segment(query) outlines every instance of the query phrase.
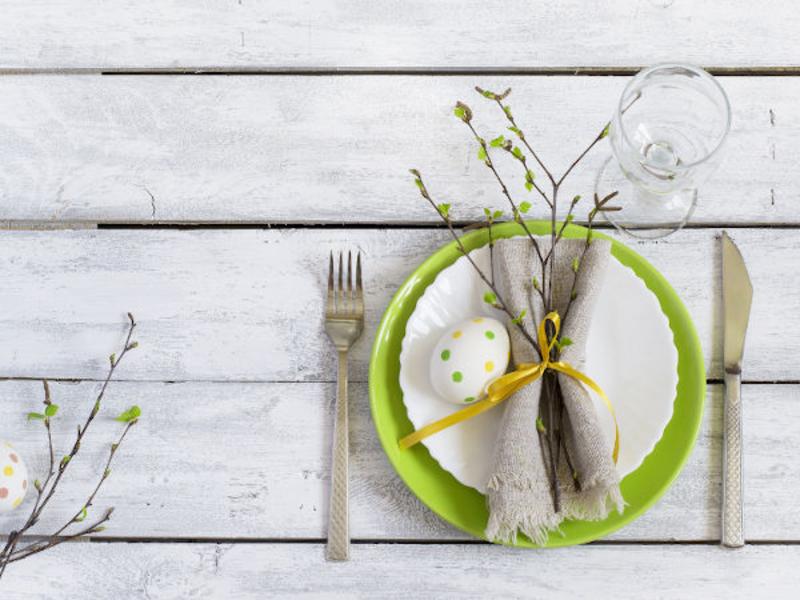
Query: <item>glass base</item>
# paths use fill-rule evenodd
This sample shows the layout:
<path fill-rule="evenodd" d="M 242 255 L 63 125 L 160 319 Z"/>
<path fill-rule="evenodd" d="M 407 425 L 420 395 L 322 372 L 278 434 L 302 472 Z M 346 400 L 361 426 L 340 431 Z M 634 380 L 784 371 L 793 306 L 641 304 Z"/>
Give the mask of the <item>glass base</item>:
<path fill-rule="evenodd" d="M 652 193 L 636 187 L 623 173 L 616 158 L 612 155 L 603 164 L 598 173 L 595 185 L 595 192 L 600 199 L 615 191 L 620 193 L 608 204 L 622 207 L 621 211 L 602 213 L 606 220 L 622 232 L 636 238 L 653 239 L 665 237 L 679 230 L 687 223 L 695 208 L 697 196 L 697 189 L 679 190 L 665 194 Z"/>

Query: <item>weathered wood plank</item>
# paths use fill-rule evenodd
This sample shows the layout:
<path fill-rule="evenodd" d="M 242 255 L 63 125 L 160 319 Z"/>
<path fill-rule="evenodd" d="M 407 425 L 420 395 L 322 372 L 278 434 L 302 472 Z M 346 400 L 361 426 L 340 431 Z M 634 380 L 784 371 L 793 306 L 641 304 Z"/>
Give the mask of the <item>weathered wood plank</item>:
<path fill-rule="evenodd" d="M 449 239 L 447 231 L 394 229 L 212 230 L 145 230 L 0 231 L 0 254 L 3 258 L 0 327 L 5 341 L 0 347 L 0 377 L 99 378 L 105 375 L 106 356 L 122 342 L 128 309 L 139 318 L 141 348 L 119 370 L 119 377 L 132 380 L 329 381 L 335 380 L 335 352 L 325 336 L 322 320 L 329 250 L 350 249 L 363 252 L 367 314 L 366 333 L 353 349 L 351 374 L 355 381 L 366 381 L 370 348 L 378 323 L 393 293 L 420 262 Z M 800 339 L 786 335 L 786 319 L 795 313 L 800 294 L 791 274 L 800 257 L 795 230 L 739 229 L 733 235 L 747 262 L 756 289 L 743 376 L 749 381 L 796 380 L 800 351 Z M 631 246 L 659 269 L 683 299 L 696 325 L 710 378 L 721 378 L 721 316 L 718 230 L 686 230 L 658 243 L 636 242 Z"/>
<path fill-rule="evenodd" d="M 326 532 L 334 384 L 120 383 L 110 387 L 106 408 L 88 437 L 81 454 L 71 465 L 72 474 L 41 527 L 44 532 L 68 518 L 84 501 L 105 463 L 107 448 L 122 426 L 110 419 L 136 403 L 145 415 L 127 439 L 92 515 L 109 506 L 116 506 L 114 517 L 103 535 L 112 537 L 182 539 L 323 539 Z M 800 513 L 793 509 L 800 490 L 800 470 L 793 451 L 800 429 L 799 385 L 747 385 L 744 389 L 745 415 L 745 487 L 746 539 L 800 541 Z M 356 384 L 351 390 L 351 527 L 355 540 L 464 540 L 470 537 L 442 521 L 413 496 L 393 471 L 380 446 L 369 411 L 366 384 Z M 709 388 L 704 426 L 692 457 L 672 488 L 653 509 L 610 538 L 622 541 L 713 541 L 719 539 L 722 387 L 714 384 Z M 26 423 L 24 414 L 41 406 L 41 385 L 36 382 L 0 382 L 0 438 L 11 438 L 28 463 L 33 477 L 41 476 L 46 466 L 46 446 L 40 423 Z M 75 424 L 90 407 L 98 384 L 53 383 L 53 398 L 61 407 L 55 429 L 58 448 L 65 449 L 72 440 Z M 9 531 L 23 512 L 0 515 L 0 534 Z"/>
<path fill-rule="evenodd" d="M 355 1 L 328 3 L 306 1 L 290 3 L 253 2 L 203 3 L 181 0 L 116 3 L 112 11 L 100 0 L 72 1 L 40 0 L 33 2 L 16 2 L 4 7 L 0 30 L 0 66 L 7 68 L 201 68 L 367 67 L 452 68 L 631 66 L 674 60 L 719 66 L 774 66 L 798 64 L 795 35 L 800 23 L 791 3 L 776 0 L 732 5 L 722 0 L 694 3 L 653 0 L 632 4 L 620 0 L 602 3 L 543 1 L 533 11 L 525 0 L 510 0 L 499 10 L 490 3 L 473 0 L 424 3 Z"/>
<path fill-rule="evenodd" d="M 800 547 L 784 545 L 752 546 L 733 552 L 713 546 L 595 546 L 530 552 L 484 545 L 355 545 L 350 563 L 327 564 L 321 544 L 82 544 L 60 548 L 9 567 L 3 592 L 31 600 L 84 597 L 89 589 L 94 597 L 156 598 L 217 597 L 254 598 L 295 596 L 372 598 L 441 597 L 567 598 L 583 597 L 633 599 L 647 598 L 794 598 L 799 580 L 796 566 L 800 556 Z"/>
<path fill-rule="evenodd" d="M 118 77 L 52 76 L 0 76 L 0 220 L 117 222 L 382 223 L 432 223 L 439 219 L 418 195 L 406 169 L 413 166 L 423 170 L 432 193 L 453 205 L 456 219 L 478 219 L 484 206 L 503 204 L 492 175 L 476 159 L 474 142 L 450 109 L 457 99 L 467 100 L 475 107 L 477 127 L 489 137 L 507 131 L 500 110 L 473 92 L 475 83 L 494 88 L 514 87 L 510 105 L 545 160 L 559 173 L 570 163 L 610 118 L 627 77 L 434 77 L 428 76 Z M 800 79 L 733 77 L 723 79 L 735 113 L 725 161 L 713 179 L 702 188 L 694 223 L 798 224 L 800 195 L 793 170 L 800 159 Z M 604 145 L 575 172 L 561 197 L 591 196 L 597 171 L 608 150 Z M 528 197 L 515 165 L 501 155 L 498 162 L 513 183 L 518 202 Z M 532 214 L 544 216 L 544 204 L 534 201 Z"/>

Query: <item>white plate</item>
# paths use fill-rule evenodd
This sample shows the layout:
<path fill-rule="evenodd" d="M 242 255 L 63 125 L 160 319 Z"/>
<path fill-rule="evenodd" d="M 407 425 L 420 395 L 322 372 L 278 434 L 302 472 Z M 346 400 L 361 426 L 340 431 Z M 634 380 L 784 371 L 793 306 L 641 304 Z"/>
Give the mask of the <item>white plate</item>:
<path fill-rule="evenodd" d="M 587 363 L 583 372 L 604 389 L 614 405 L 619 428 L 620 446 L 617 469 L 621 477 L 636 470 L 660 439 L 672 415 L 678 380 L 677 365 L 678 357 L 667 317 L 662 313 L 657 299 L 631 269 L 611 257 L 587 341 Z M 400 358 L 400 385 L 410 421 L 418 429 L 460 409 L 438 397 L 429 382 L 429 362 L 434 346 L 445 329 L 467 319 L 478 316 L 502 317 L 482 300 L 487 288 L 464 256 L 442 271 L 420 299 L 408 321 Z M 495 440 L 505 404 L 436 434 L 423 441 L 433 457 L 460 482 L 483 493 L 489 476 Z M 601 399 L 590 393 L 606 436 L 610 454 L 613 444 L 613 420 Z M 489 268 L 489 251 L 485 247 L 471 251 L 471 256 L 485 273 Z"/>

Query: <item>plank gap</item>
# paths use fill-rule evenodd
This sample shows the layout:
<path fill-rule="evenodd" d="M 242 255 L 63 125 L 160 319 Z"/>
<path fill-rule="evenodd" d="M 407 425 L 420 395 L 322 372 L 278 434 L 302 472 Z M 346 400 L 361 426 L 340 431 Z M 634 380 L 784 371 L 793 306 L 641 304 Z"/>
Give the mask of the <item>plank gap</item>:
<path fill-rule="evenodd" d="M 400 229 L 421 230 L 443 230 L 448 228 L 444 223 L 434 222 L 383 222 L 379 223 L 369 222 L 344 222 L 340 223 L 330 222 L 234 222 L 224 223 L 218 222 L 196 223 L 162 221 L 154 223 L 142 222 L 105 222 L 96 224 L 97 229 L 117 230 L 136 229 L 169 230 L 218 230 L 222 229 L 241 230 L 259 230 L 266 229 L 275 230 L 310 229 L 325 230 L 396 230 Z M 733 229 L 754 229 L 795 230 L 800 229 L 800 223 L 744 223 L 704 222 L 687 224 L 683 229 L 694 230 Z M 453 226 L 459 230 L 474 225 L 474 221 L 454 221 Z M 594 229 L 606 231 L 615 231 L 614 227 L 607 223 L 595 224 Z M 585 226 L 587 222 L 576 219 L 573 224 Z M 639 238 L 625 237 L 629 241 Z"/>
<path fill-rule="evenodd" d="M 0 75 L 80 75 L 145 76 L 159 75 L 174 76 L 354 76 L 397 75 L 462 76 L 466 75 L 485 76 L 592 76 L 615 76 L 626 77 L 634 74 L 649 65 L 620 67 L 600 66 L 566 67 L 480 67 L 476 66 L 456 67 L 439 67 L 431 66 L 409 67 L 287 67 L 186 66 L 153 68 L 129 67 L 108 68 L 96 67 L 58 68 L 0 68 Z M 743 67 L 703 67 L 709 72 L 718 77 L 751 76 L 800 76 L 800 65 L 785 66 Z"/>
<path fill-rule="evenodd" d="M 65 543 L 119 544 L 124 543 L 149 544 L 172 544 L 176 543 L 195 544 L 296 544 L 316 545 L 326 543 L 326 538 L 306 537 L 291 538 L 257 537 L 250 538 L 242 537 L 217 537 L 213 538 L 195 537 L 107 537 L 87 537 L 70 540 Z M 354 545 L 400 545 L 409 546 L 413 545 L 428 546 L 432 545 L 457 546 L 496 545 L 482 539 L 437 539 L 413 538 L 405 539 L 353 538 L 350 543 Z M 624 540 L 600 539 L 582 545 L 591 546 L 720 546 L 719 540 Z M 781 540 L 755 539 L 746 541 L 746 545 L 761 546 L 800 546 L 800 540 Z M 45 538 L 38 536 L 26 536 L 21 539 L 28 541 L 34 541 Z M 0 536 L 0 540 L 4 540 L 7 536 Z"/>

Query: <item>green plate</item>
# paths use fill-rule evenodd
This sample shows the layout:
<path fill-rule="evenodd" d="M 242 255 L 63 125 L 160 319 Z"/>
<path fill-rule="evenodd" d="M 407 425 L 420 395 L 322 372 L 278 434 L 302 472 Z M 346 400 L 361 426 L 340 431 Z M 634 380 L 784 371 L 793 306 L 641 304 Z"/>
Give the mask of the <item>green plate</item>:
<path fill-rule="evenodd" d="M 399 384 L 399 358 L 407 321 L 414 310 L 417 302 L 442 269 L 454 263 L 461 254 L 454 241 L 431 255 L 407 279 L 390 302 L 376 335 L 372 352 L 369 376 L 371 410 L 379 438 L 392 465 L 410 490 L 435 513 L 461 530 L 483 539 L 488 516 L 485 497 L 476 490 L 460 483 L 433 459 L 423 444 L 401 452 L 397 440 L 415 430 L 406 413 Z M 662 496 L 676 478 L 690 455 L 701 425 L 706 383 L 701 348 L 689 315 L 674 290 L 652 265 L 620 242 L 612 240 L 612 255 L 632 269 L 658 298 L 662 310 L 668 318 L 678 353 L 678 369 L 679 379 L 672 418 L 665 429 L 661 439 L 639 468 L 622 479 L 621 489 L 628 506 L 621 516 L 615 512 L 603 521 L 568 521 L 562 525 L 563 536 L 551 535 L 547 547 L 559 547 L 589 542 L 614 532 L 640 516 Z M 463 237 L 462 241 L 469 252 L 488 243 L 487 230 L 478 230 Z M 510 237 L 523 234 L 521 226 L 515 223 L 505 223 L 492 228 L 494 237 Z M 550 222 L 532 221 L 527 224 L 534 234 L 549 234 Z M 577 238 L 586 237 L 586 228 L 569 225 L 564 237 Z M 528 538 L 519 536 L 516 546 L 534 547 Z"/>

